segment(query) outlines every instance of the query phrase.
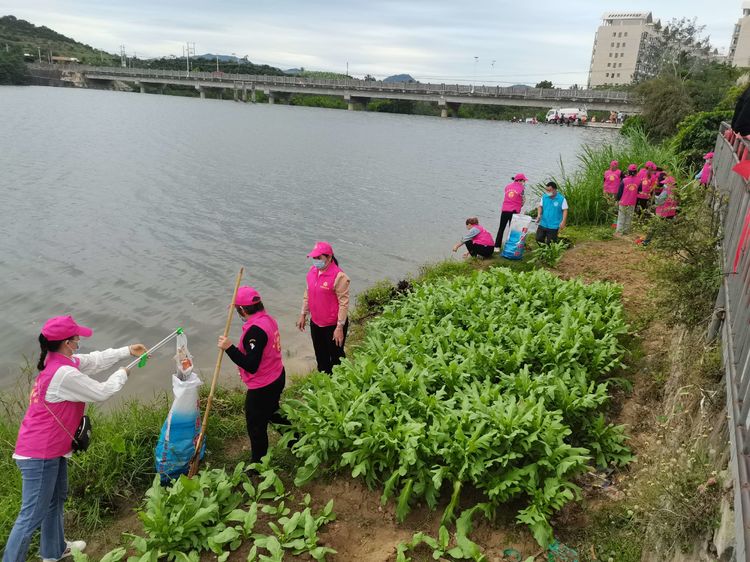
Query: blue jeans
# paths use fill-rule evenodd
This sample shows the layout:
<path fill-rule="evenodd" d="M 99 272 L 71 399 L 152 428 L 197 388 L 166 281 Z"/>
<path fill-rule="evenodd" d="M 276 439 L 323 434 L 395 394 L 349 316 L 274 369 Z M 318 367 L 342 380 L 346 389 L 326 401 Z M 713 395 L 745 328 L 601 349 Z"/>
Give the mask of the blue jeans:
<path fill-rule="evenodd" d="M 41 527 L 41 536 L 40 553 L 42 558 L 59 559 L 66 549 L 63 526 L 63 510 L 68 488 L 67 467 L 67 460 L 64 456 L 51 459 L 37 459 L 15 460 L 22 474 L 22 506 L 6 544 L 2 562 L 25 562 L 32 537 L 36 530 Z"/>

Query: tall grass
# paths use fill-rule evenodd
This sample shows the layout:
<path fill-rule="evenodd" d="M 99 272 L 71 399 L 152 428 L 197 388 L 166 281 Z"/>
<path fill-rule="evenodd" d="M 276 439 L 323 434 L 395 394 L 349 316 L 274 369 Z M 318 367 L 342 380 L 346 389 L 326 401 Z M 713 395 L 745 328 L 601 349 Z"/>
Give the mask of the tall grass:
<path fill-rule="evenodd" d="M 574 225 L 603 225 L 611 223 L 616 213 L 615 206 L 603 196 L 603 172 L 609 168 L 611 160 L 617 160 L 623 172 L 631 162 L 641 167 L 647 161 L 652 161 L 670 173 L 674 173 L 683 168 L 683 160 L 669 143 L 655 144 L 649 140 L 642 129 L 633 129 L 615 143 L 597 146 L 584 146 L 578 158 L 579 166 L 571 175 L 567 175 L 561 165 L 561 175 L 554 178 L 569 205 L 568 223 Z M 541 195 L 542 186 L 537 186 L 533 189 Z"/>
<path fill-rule="evenodd" d="M 89 449 L 83 453 L 74 455 L 69 462 L 69 497 L 66 507 L 68 522 L 83 533 L 91 533 L 99 529 L 122 508 L 131 506 L 152 483 L 154 475 L 154 451 L 162 425 L 169 409 L 170 399 L 165 395 L 148 402 L 131 401 L 105 412 L 91 406 L 87 412 L 92 417 L 94 432 Z M 26 408 L 30 384 L 35 372 L 30 364 L 22 368 L 21 382 L 14 391 L 0 395 L 0 499 L 0 544 L 6 540 L 18 512 L 21 495 L 21 478 L 12 456 L 20 420 Z M 245 434 L 244 403 L 244 391 L 218 388 L 214 398 L 206 448 L 211 452 L 221 452 L 228 442 Z M 217 460 L 224 460 L 220 453 Z"/>

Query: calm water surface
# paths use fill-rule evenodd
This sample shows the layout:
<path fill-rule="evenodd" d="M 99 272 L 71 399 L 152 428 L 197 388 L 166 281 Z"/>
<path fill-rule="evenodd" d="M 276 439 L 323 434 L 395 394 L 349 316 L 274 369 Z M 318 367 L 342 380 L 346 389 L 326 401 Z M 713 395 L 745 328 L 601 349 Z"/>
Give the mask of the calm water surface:
<path fill-rule="evenodd" d="M 268 310 L 279 319 L 288 371 L 302 372 L 314 364 L 310 337 L 295 330 L 309 260 L 304 258 L 317 239 L 330 240 L 355 293 L 382 278 L 398 279 L 416 270 L 419 264 L 452 256 L 450 248 L 464 230 L 464 218 L 475 214 L 492 233 L 497 229 L 502 188 L 512 174 L 523 170 L 534 184 L 559 171 L 560 161 L 572 170 L 580 146 L 612 139 L 609 131 L 250 104 L 89 90 L 0 87 L 0 192 L 2 215 L 0 222 L 0 388 L 17 384 L 20 364 L 38 353 L 36 338 L 46 317 L 68 313 L 95 330 L 84 349 L 93 350 L 140 341 L 151 345 L 178 326 L 185 327 L 197 365 L 210 377 L 216 357 L 215 341 L 223 326 L 234 277 L 241 264 L 246 268 L 245 282 L 259 288 Z M 172 347 L 131 377 L 125 395 L 149 396 L 170 386 Z M 240 324 L 235 318 L 231 335 L 237 338 Z M 232 377 L 228 359 L 223 370 Z"/>

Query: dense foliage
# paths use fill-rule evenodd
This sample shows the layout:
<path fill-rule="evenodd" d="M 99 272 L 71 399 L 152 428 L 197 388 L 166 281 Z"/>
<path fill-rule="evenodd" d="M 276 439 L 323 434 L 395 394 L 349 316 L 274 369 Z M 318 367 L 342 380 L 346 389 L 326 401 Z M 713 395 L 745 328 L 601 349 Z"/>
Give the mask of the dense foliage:
<path fill-rule="evenodd" d="M 19 85 L 27 83 L 28 77 L 22 54 L 17 52 L 10 52 L 0 51 L 0 85 Z"/>
<path fill-rule="evenodd" d="M 716 110 L 691 114 L 679 123 L 677 132 L 671 140 L 674 149 L 685 159 L 687 164 L 697 167 L 703 165 L 703 155 L 715 145 L 717 132 L 722 121 L 731 121 L 732 112 L 725 110 Z"/>
<path fill-rule="evenodd" d="M 592 459 L 601 466 L 630 460 L 621 427 L 607 426 L 601 412 L 608 399 L 607 376 L 620 367 L 624 350 L 618 339 L 626 331 L 618 288 L 609 284 L 564 281 L 543 271 L 516 274 L 500 267 L 468 277 L 419 285 L 405 297 L 386 307 L 381 317 L 369 322 L 364 340 L 353 357 L 336 368 L 333 375 L 313 375 L 303 383 L 299 399 L 288 400 L 283 408 L 301 436 L 293 451 L 305 464 L 298 470 L 296 482 L 301 484 L 328 466 L 348 470 L 371 486 L 383 486 L 383 501 L 397 497 L 397 515 L 402 520 L 419 497 L 434 509 L 442 492 L 450 490 L 451 500 L 442 519 L 449 521 L 465 486 L 480 489 L 493 507 L 521 498 L 527 505 L 518 512 L 518 520 L 529 525 L 538 541 L 545 544 L 551 539 L 550 516 L 579 493 L 572 480 Z"/>

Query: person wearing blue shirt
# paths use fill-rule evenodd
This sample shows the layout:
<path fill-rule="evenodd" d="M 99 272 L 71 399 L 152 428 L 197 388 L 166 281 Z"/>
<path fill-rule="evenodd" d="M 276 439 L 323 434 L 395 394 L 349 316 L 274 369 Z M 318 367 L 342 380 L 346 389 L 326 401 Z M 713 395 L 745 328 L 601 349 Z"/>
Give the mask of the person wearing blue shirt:
<path fill-rule="evenodd" d="M 558 185 L 553 181 L 549 181 L 545 187 L 545 192 L 542 196 L 537 211 L 537 221 L 539 225 L 536 234 L 536 239 L 538 243 L 547 244 L 551 242 L 558 242 L 558 232 L 565 228 L 568 212 L 568 205 L 566 200 L 562 194 L 558 193 Z"/>

